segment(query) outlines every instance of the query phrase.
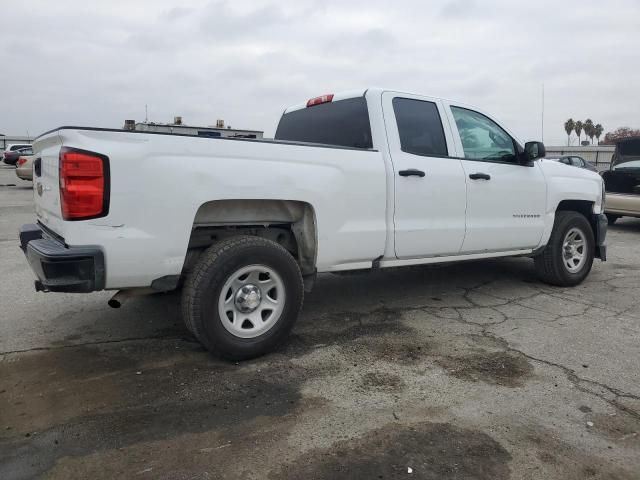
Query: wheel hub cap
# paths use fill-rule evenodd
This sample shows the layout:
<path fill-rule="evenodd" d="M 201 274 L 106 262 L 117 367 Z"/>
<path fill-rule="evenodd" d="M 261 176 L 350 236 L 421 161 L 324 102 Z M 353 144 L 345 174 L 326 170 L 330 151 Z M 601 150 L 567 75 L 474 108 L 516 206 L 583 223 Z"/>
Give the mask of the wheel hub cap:
<path fill-rule="evenodd" d="M 243 267 L 229 275 L 220 292 L 218 299 L 218 311 L 219 317 L 225 329 L 235 336 L 241 338 L 254 338 L 260 336 L 274 326 L 279 320 L 284 310 L 286 299 L 285 285 L 280 275 L 270 266 L 258 264 Z"/>
<path fill-rule="evenodd" d="M 256 286 L 252 284 L 248 284 L 238 290 L 235 296 L 235 304 L 238 310 L 243 313 L 250 313 L 256 310 L 256 308 L 260 305 L 262 297 L 261 290 Z"/>
<path fill-rule="evenodd" d="M 572 273 L 576 273 L 581 270 L 586 262 L 587 255 L 586 250 L 587 247 L 584 233 L 579 228 L 572 228 L 565 236 L 563 243 L 563 261 L 566 269 Z"/>

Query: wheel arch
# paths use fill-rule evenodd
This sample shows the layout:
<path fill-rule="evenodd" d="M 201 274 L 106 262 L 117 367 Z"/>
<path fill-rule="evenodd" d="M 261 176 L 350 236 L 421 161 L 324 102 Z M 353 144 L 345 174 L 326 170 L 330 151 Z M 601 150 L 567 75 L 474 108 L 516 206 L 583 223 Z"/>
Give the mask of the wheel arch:
<path fill-rule="evenodd" d="M 303 276 L 315 273 L 317 254 L 317 226 L 315 210 L 310 203 L 295 200 L 277 199 L 230 199 L 228 200 L 213 200 L 200 205 L 195 215 L 191 230 L 187 255 L 184 268 L 187 270 L 197 259 L 202 251 L 218 241 L 235 235 L 256 235 L 276 241 L 292 253 L 298 262 Z"/>
<path fill-rule="evenodd" d="M 567 199 L 559 202 L 554 212 L 563 211 L 575 211 L 582 214 L 589 220 L 593 213 L 594 202 L 586 200 L 577 200 Z"/>

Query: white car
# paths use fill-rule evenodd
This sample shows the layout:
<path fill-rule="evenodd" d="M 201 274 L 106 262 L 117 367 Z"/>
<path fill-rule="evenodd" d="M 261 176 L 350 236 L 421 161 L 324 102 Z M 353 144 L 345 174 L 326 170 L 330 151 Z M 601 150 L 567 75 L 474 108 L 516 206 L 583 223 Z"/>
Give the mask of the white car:
<path fill-rule="evenodd" d="M 5 146 L 5 149 L 3 153 L 19 150 L 30 147 L 32 147 L 32 144 L 23 143 L 21 144 L 9 144 Z"/>
<path fill-rule="evenodd" d="M 110 303 L 116 307 L 130 294 L 181 288 L 185 324 L 213 354 L 238 360 L 264 354 L 286 338 L 302 306 L 304 287 L 310 289 L 317 272 L 372 269 L 511 256 L 531 256 L 541 281 L 568 287 L 582 282 L 591 269 L 594 256 L 606 260 L 603 180 L 595 173 L 540 159 L 545 147 L 539 142 L 520 143 L 504 126 L 476 108 L 437 98 L 373 88 L 318 97 L 284 110 L 274 140 L 211 138 L 94 128 L 63 127 L 44 134 L 35 141 L 34 184 L 37 225 L 24 225 L 20 234 L 21 245 L 36 276 L 37 290 L 80 292 L 119 290 Z"/>

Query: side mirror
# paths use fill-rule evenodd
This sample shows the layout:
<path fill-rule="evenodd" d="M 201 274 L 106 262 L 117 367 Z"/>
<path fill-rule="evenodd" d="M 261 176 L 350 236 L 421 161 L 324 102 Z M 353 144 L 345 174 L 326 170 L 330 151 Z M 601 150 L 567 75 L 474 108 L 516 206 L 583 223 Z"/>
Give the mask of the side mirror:
<path fill-rule="evenodd" d="M 546 150 L 544 145 L 542 142 L 532 141 L 526 143 L 524 148 L 525 152 L 525 157 L 526 161 L 532 161 L 545 156 L 546 154 Z"/>

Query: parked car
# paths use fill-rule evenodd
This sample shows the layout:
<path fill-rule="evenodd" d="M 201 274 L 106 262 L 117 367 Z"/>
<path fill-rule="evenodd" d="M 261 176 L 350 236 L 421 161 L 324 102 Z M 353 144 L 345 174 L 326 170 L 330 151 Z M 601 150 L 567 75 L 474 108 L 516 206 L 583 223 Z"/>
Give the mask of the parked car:
<path fill-rule="evenodd" d="M 20 156 L 16 164 L 16 175 L 23 180 L 27 180 L 32 181 L 33 177 L 33 159 L 36 157 L 33 155 L 26 155 L 24 156 Z"/>
<path fill-rule="evenodd" d="M 5 154 L 11 152 L 29 147 L 33 147 L 32 146 L 31 144 L 7 144 L 5 147 L 4 151 L 2 153 L 2 157 L 3 161 L 4 159 Z"/>
<path fill-rule="evenodd" d="M 614 223 L 621 217 L 640 217 L 640 137 L 632 137 L 619 140 L 616 144 L 614 153 L 609 170 L 602 174 L 605 183 L 607 195 L 605 210 L 610 225 Z"/>
<path fill-rule="evenodd" d="M 540 279 L 553 285 L 574 286 L 586 279 L 595 257 L 606 259 L 603 181 L 599 175 L 586 170 L 536 160 L 545 155 L 544 145 L 539 142 L 520 143 L 505 127 L 478 109 L 449 101 L 390 90 L 370 89 L 314 98 L 284 111 L 273 140 L 207 138 L 95 128 L 60 127 L 41 136 L 35 141 L 34 183 L 37 224 L 21 227 L 20 245 L 37 277 L 36 289 L 55 292 L 88 292 L 105 289 L 118 291 L 109 304 L 118 307 L 131 295 L 182 288 L 182 312 L 187 327 L 213 354 L 230 359 L 245 359 L 269 352 L 286 337 L 301 310 L 304 290 L 311 290 L 316 273 L 385 268 L 512 256 L 531 256 Z"/>
<path fill-rule="evenodd" d="M 574 155 L 566 155 L 568 156 L 552 157 L 546 157 L 547 161 L 548 160 L 556 161 L 568 165 L 586 169 L 597 173 L 597 168 L 592 164 L 583 159 L 582 157 Z"/>
<path fill-rule="evenodd" d="M 24 146 L 20 148 L 16 148 L 12 150 L 5 150 L 3 160 L 6 164 L 12 165 L 16 165 L 19 157 L 23 155 L 33 155 L 32 145 Z"/>

